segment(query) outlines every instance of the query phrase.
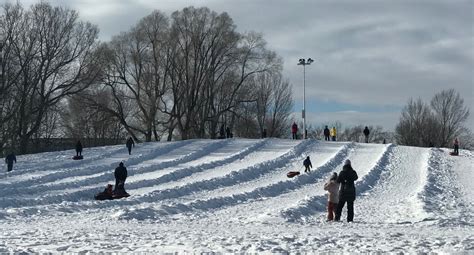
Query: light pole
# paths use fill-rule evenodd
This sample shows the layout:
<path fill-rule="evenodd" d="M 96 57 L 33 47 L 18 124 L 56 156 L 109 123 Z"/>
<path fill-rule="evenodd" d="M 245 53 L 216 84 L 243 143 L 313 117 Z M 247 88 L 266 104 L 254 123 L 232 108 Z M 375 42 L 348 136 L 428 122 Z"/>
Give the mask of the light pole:
<path fill-rule="evenodd" d="M 309 57 L 307 60 L 303 59 L 299 59 L 299 63 L 296 65 L 303 65 L 303 105 L 302 115 L 303 121 L 303 135 L 304 139 L 307 139 L 306 125 L 305 102 L 305 66 L 310 64 L 315 61 Z"/>

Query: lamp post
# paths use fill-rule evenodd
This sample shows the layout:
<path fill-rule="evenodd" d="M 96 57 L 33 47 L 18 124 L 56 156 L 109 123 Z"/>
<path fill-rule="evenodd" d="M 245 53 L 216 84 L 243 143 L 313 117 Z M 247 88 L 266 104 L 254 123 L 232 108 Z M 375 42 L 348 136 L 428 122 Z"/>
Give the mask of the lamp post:
<path fill-rule="evenodd" d="M 309 57 L 307 60 L 303 59 L 299 59 L 299 63 L 296 65 L 303 65 L 303 108 L 302 112 L 303 124 L 303 135 L 304 139 L 307 139 L 306 125 L 305 102 L 305 66 L 310 64 L 315 61 Z"/>

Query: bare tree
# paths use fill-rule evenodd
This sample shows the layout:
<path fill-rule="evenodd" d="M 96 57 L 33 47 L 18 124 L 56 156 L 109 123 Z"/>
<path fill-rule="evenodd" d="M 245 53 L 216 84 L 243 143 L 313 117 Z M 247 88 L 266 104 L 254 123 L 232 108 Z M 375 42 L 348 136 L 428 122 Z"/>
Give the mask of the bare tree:
<path fill-rule="evenodd" d="M 431 101 L 431 107 L 434 113 L 434 116 L 439 126 L 438 134 L 436 142 L 437 146 L 445 147 L 450 145 L 454 138 L 460 135 L 463 130 L 463 124 L 467 119 L 469 115 L 469 111 L 467 107 L 464 106 L 464 101 L 459 94 L 453 89 L 445 90 L 435 95 Z"/>
<path fill-rule="evenodd" d="M 416 100 L 410 99 L 408 103 L 404 108 L 399 122 L 396 127 L 396 132 L 397 142 L 402 145 L 419 146 L 423 147 L 434 146 L 434 140 L 436 132 L 438 129 L 438 125 L 427 104 L 426 104 L 420 99 Z"/>
<path fill-rule="evenodd" d="M 95 60 L 91 53 L 94 47 L 98 32 L 97 28 L 89 23 L 85 23 L 78 20 L 78 16 L 75 11 L 60 7 L 54 7 L 44 2 L 33 5 L 29 11 L 24 11 L 20 5 L 4 7 L 4 10 L 10 10 L 6 31 L 13 31 L 8 38 L 7 44 L 9 59 L 8 67 L 4 70 L 6 74 L 4 83 L 14 90 L 15 108 L 15 118 L 16 136 L 19 141 L 20 153 L 25 152 L 30 138 L 38 132 L 49 109 L 58 103 L 67 96 L 77 93 L 87 87 L 97 76 L 98 72 L 93 68 Z"/>

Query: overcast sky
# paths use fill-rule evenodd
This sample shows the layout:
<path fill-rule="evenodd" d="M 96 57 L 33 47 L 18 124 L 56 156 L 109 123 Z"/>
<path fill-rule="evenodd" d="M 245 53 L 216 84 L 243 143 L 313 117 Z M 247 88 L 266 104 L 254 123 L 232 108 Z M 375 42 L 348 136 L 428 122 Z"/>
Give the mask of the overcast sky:
<path fill-rule="evenodd" d="M 306 68 L 306 92 L 307 124 L 331 124 L 337 120 L 346 125 L 380 125 L 389 130 L 393 130 L 399 118 L 401 110 L 410 98 L 421 98 L 427 102 L 437 93 L 445 89 L 453 88 L 461 94 L 470 110 L 474 114 L 474 67 L 474 1 L 439 1 L 432 0 L 416 1 L 373 1 L 264 0 L 198 0 L 192 1 L 170 0 L 51 0 L 51 4 L 67 6 L 78 11 L 82 20 L 96 24 L 100 29 L 100 40 L 105 41 L 122 31 L 126 31 L 140 19 L 157 9 L 169 14 L 188 6 L 200 7 L 205 6 L 219 13 L 227 11 L 240 32 L 255 31 L 263 33 L 269 47 L 285 60 L 283 73 L 294 87 L 295 117 L 300 119 L 303 99 L 303 67 L 297 65 L 298 59 L 311 57 L 316 61 Z M 468 126 L 474 131 L 474 115 L 469 117 Z M 19 0 L 26 6 L 38 0 Z"/>

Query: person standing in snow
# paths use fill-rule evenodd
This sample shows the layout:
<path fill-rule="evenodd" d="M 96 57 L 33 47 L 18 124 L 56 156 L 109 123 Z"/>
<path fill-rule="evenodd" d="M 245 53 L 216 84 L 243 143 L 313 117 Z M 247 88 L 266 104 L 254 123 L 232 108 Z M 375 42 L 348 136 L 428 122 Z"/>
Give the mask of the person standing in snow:
<path fill-rule="evenodd" d="M 326 141 L 330 141 L 330 131 L 327 125 L 326 124 L 324 131 L 325 142 Z"/>
<path fill-rule="evenodd" d="M 134 147 L 135 144 L 132 138 L 133 137 L 129 137 L 129 138 L 126 143 L 126 146 L 128 150 L 129 154 L 130 156 L 131 154 L 132 146 Z"/>
<path fill-rule="evenodd" d="M 334 220 L 335 212 L 336 209 L 338 204 L 339 198 L 338 199 L 339 193 L 339 184 L 337 183 L 337 179 L 338 175 L 335 171 L 331 176 L 329 180 L 324 185 L 324 190 L 328 191 L 328 204 L 327 209 L 328 211 L 327 220 L 330 221 Z"/>
<path fill-rule="evenodd" d="M 297 139 L 297 135 L 298 127 L 296 123 L 294 122 L 292 125 L 291 129 L 292 135 L 292 139 Z"/>
<path fill-rule="evenodd" d="M 312 164 L 309 156 L 307 156 L 307 157 L 303 162 L 304 167 L 305 165 L 305 172 L 310 172 L 310 168 L 312 168 Z"/>
<path fill-rule="evenodd" d="M 12 151 L 10 154 L 6 156 L 5 161 L 5 162 L 7 165 L 7 172 L 8 172 L 12 171 L 13 167 L 13 163 L 14 163 L 18 162 L 16 161 L 16 157 Z"/>
<path fill-rule="evenodd" d="M 331 140 L 334 141 L 336 141 L 336 138 L 337 132 L 335 127 L 332 127 L 330 131 Z"/>
<path fill-rule="evenodd" d="M 339 221 L 341 216 L 342 210 L 347 201 L 347 222 L 352 222 L 354 217 L 354 213 L 353 204 L 356 196 L 356 192 L 354 182 L 358 179 L 358 175 L 351 165 L 351 160 L 347 159 L 344 164 L 343 169 L 339 174 L 336 182 L 340 183 L 339 200 L 336 211 L 335 217 L 335 221 Z"/>
<path fill-rule="evenodd" d="M 128 175 L 126 167 L 125 168 L 123 162 L 120 162 L 119 165 L 120 166 L 116 168 L 114 173 L 115 179 L 115 188 L 116 190 L 119 189 L 119 185 L 124 186 L 125 181 Z"/>
<path fill-rule="evenodd" d="M 232 138 L 232 134 L 230 128 L 228 127 L 226 127 L 226 138 Z"/>
<path fill-rule="evenodd" d="M 459 155 L 459 143 L 458 138 L 455 138 L 453 145 L 454 145 L 454 153 L 455 155 Z"/>
<path fill-rule="evenodd" d="M 76 156 L 81 156 L 82 154 L 83 147 L 80 141 L 80 139 L 76 144 L 75 148 L 76 152 Z"/>
<path fill-rule="evenodd" d="M 363 132 L 365 136 L 365 142 L 368 143 L 369 141 L 369 136 L 370 132 L 367 126 L 365 126 L 365 130 L 364 128 Z"/>

